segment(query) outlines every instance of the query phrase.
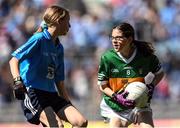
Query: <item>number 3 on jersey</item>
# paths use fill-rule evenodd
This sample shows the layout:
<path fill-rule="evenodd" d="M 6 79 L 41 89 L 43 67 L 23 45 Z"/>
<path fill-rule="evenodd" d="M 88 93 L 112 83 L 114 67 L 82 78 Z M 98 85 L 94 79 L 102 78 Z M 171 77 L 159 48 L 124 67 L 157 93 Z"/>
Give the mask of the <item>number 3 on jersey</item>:
<path fill-rule="evenodd" d="M 49 79 L 53 79 L 54 78 L 55 70 L 53 66 L 48 66 L 48 72 L 46 77 Z"/>

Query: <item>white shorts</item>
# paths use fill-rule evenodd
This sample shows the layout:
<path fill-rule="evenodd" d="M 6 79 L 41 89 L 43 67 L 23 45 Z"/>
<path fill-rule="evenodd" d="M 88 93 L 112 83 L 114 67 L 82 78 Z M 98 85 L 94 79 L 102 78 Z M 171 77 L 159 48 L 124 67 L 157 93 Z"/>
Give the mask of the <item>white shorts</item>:
<path fill-rule="evenodd" d="M 150 106 L 142 108 L 135 107 L 134 109 L 130 109 L 119 112 L 112 110 L 105 102 L 103 98 L 100 105 L 101 111 L 101 116 L 107 118 L 112 119 L 110 118 L 116 117 L 122 120 L 127 121 L 132 123 L 136 122 L 136 121 L 138 114 L 138 113 L 147 111 L 152 112 L 152 108 L 151 110 Z"/>

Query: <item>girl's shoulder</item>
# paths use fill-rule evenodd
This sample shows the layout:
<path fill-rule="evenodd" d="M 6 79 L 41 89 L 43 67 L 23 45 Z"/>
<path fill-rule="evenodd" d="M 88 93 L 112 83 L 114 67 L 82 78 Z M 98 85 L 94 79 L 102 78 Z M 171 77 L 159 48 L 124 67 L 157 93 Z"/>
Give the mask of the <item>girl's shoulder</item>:
<path fill-rule="evenodd" d="M 43 33 L 44 32 L 39 32 L 34 34 L 33 33 L 32 38 L 39 39 L 43 39 L 44 38 Z"/>
<path fill-rule="evenodd" d="M 102 52 L 102 56 L 109 56 L 110 54 L 114 54 L 115 53 L 114 49 L 110 49 L 108 50 L 103 53 Z"/>
<path fill-rule="evenodd" d="M 116 53 L 114 49 L 110 49 L 106 51 L 100 56 L 109 57 L 110 57 L 110 58 L 115 55 L 116 55 Z"/>

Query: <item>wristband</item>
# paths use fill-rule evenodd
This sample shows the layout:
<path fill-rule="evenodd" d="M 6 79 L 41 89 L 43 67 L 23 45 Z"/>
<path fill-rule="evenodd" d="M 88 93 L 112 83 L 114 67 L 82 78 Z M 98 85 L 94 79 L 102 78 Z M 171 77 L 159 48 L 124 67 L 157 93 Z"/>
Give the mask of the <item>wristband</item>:
<path fill-rule="evenodd" d="M 116 100 L 116 95 L 118 94 L 114 93 L 112 95 L 112 99 Z"/>

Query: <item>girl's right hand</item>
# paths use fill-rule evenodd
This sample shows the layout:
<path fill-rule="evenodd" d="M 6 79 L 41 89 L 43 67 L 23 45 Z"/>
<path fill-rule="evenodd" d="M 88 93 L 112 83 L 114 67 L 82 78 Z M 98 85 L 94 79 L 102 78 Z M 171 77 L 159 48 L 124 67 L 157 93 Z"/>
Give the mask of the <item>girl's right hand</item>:
<path fill-rule="evenodd" d="M 19 100 L 24 100 L 25 98 L 25 92 L 27 92 L 25 85 L 24 85 L 22 80 L 21 77 L 18 77 L 14 79 L 14 83 L 13 88 L 14 97 Z"/>
<path fill-rule="evenodd" d="M 135 101 L 133 100 L 126 99 L 126 98 L 128 94 L 128 93 L 129 92 L 125 91 L 122 93 L 118 94 L 114 93 L 113 95 L 113 99 L 120 104 L 121 104 L 126 107 L 130 108 L 134 108 L 135 106 Z"/>

